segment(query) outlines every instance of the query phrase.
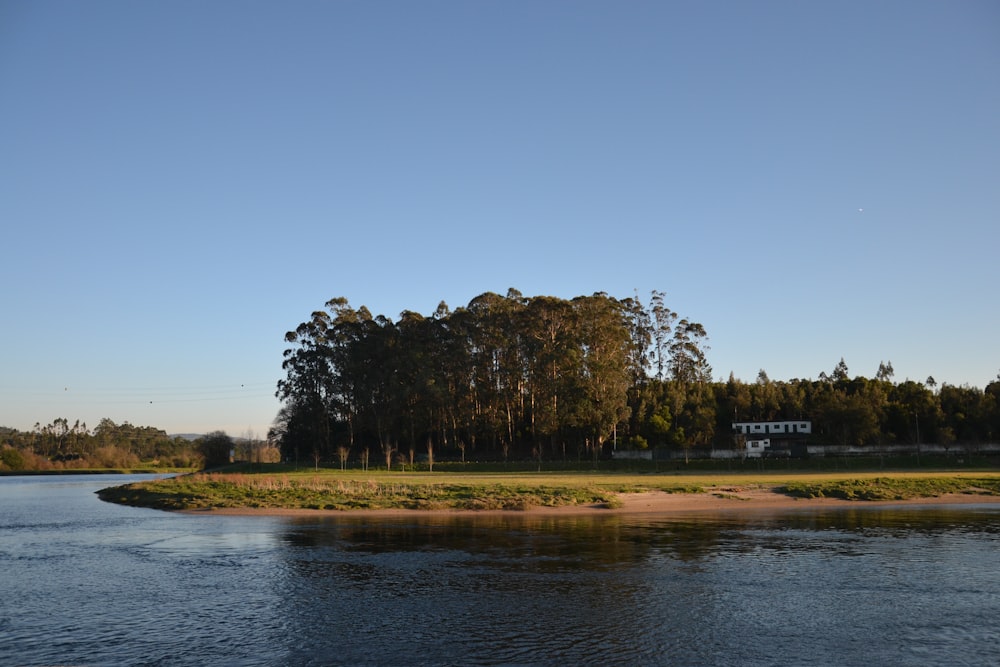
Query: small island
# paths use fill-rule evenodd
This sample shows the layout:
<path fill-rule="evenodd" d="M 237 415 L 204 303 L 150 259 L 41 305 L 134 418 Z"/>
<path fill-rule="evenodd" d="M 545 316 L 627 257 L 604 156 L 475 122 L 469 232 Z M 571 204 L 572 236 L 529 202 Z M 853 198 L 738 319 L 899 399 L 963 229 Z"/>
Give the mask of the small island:
<path fill-rule="evenodd" d="M 376 513 L 544 512 L 549 513 L 665 513 L 707 511 L 737 511 L 861 503 L 942 504 L 1000 502 L 1000 472 L 952 472 L 784 473 L 725 474 L 721 473 L 652 474 L 581 472 L 371 472 L 318 470 L 314 471 L 197 473 L 106 488 L 97 493 L 104 501 L 174 511 L 208 511 L 257 514 Z"/>

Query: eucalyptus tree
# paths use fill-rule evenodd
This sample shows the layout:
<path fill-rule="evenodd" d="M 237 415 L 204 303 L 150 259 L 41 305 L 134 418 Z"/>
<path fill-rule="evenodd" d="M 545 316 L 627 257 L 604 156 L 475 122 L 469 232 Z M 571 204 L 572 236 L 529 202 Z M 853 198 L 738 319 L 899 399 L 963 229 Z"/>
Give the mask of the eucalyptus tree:
<path fill-rule="evenodd" d="M 361 395 L 364 401 L 361 407 L 361 420 L 368 434 L 372 437 L 389 461 L 392 453 L 397 447 L 404 420 L 404 408 L 407 392 L 403 384 L 404 378 L 400 371 L 401 358 L 399 330 L 393 321 L 380 315 L 363 323 L 364 334 L 359 343 L 356 356 L 360 370 Z"/>
<path fill-rule="evenodd" d="M 816 403 L 813 420 L 834 444 L 845 446 L 857 446 L 871 443 L 878 436 L 878 416 L 863 391 L 849 393 L 835 389 L 823 393 L 821 400 Z"/>
<path fill-rule="evenodd" d="M 729 378 L 725 384 L 722 396 L 726 406 L 722 411 L 725 420 L 733 422 L 745 421 L 749 416 L 753 400 L 749 386 L 735 377 L 734 373 L 730 372 Z"/>
<path fill-rule="evenodd" d="M 462 315 L 463 326 L 469 350 L 470 437 L 482 436 L 497 442 L 505 454 L 514 444 L 525 417 L 525 386 L 526 374 L 523 323 L 524 301 L 520 294 L 512 291 L 505 297 L 489 292 L 480 295 L 471 300 Z"/>
<path fill-rule="evenodd" d="M 447 446 L 450 432 L 455 439 L 467 415 L 469 380 L 468 344 L 464 337 L 461 314 L 453 316 L 446 305 L 442 302 L 431 319 L 410 311 L 403 311 L 397 324 L 400 338 L 398 387 L 402 393 L 401 402 L 406 419 L 411 451 L 416 450 L 418 438 L 433 448 L 432 438 L 437 437 Z"/>
<path fill-rule="evenodd" d="M 679 315 L 665 306 L 665 293 L 653 290 L 651 294 L 650 307 L 649 312 L 651 324 L 650 330 L 653 343 L 653 355 L 656 365 L 656 378 L 663 381 L 666 372 L 670 366 L 670 359 L 674 352 L 671 345 L 671 334 Z"/>
<path fill-rule="evenodd" d="M 580 391 L 580 365 L 581 349 L 578 338 L 577 314 L 569 302 L 554 297 L 538 296 L 528 300 L 522 318 L 528 355 L 527 362 L 531 431 L 537 439 L 536 445 L 541 452 L 541 439 L 548 437 L 555 451 L 560 428 L 569 424 L 574 405 Z"/>
<path fill-rule="evenodd" d="M 751 413 L 756 420 L 768 421 L 773 419 L 781 412 L 779 390 L 776 384 L 770 380 L 765 371 L 761 368 L 755 383 L 749 387 L 751 398 Z"/>
<path fill-rule="evenodd" d="M 374 318 L 365 306 L 353 309 L 345 298 L 339 297 L 327 301 L 326 306 L 331 315 L 331 330 L 327 336 L 329 360 L 333 373 L 332 398 L 330 406 L 333 411 L 332 417 L 343 422 L 346 426 L 348 448 L 353 450 L 359 430 L 363 428 L 360 418 L 361 407 L 367 399 L 367 389 L 364 385 L 366 360 L 361 353 L 365 340 L 366 330 Z"/>
<path fill-rule="evenodd" d="M 892 441 L 919 445 L 923 439 L 920 432 L 923 427 L 925 437 L 931 428 L 935 428 L 939 419 L 939 404 L 932 392 L 921 383 L 907 380 L 893 387 L 889 394 L 883 430 Z"/>
<path fill-rule="evenodd" d="M 787 382 L 778 383 L 779 397 L 778 401 L 780 406 L 782 416 L 786 419 L 791 420 L 802 419 L 806 413 L 806 408 L 807 390 L 810 385 L 810 381 L 794 379 Z"/>
<path fill-rule="evenodd" d="M 682 383 L 706 382 L 711 380 L 711 367 L 707 360 L 707 334 L 703 326 L 699 323 L 693 322 L 685 318 L 679 321 L 674 328 L 668 347 L 670 358 L 669 366 L 671 378 Z"/>
<path fill-rule="evenodd" d="M 430 322 L 430 334 L 433 344 L 433 363 L 432 384 L 429 389 L 434 430 L 426 434 L 428 457 L 433 458 L 433 441 L 435 434 L 443 448 L 447 449 L 453 441 L 457 443 L 465 434 L 473 432 L 472 376 L 472 365 L 467 313 L 462 309 L 451 312 L 442 301 Z"/>
<path fill-rule="evenodd" d="M 344 298 L 333 299 L 288 335 L 283 367 L 286 373 L 276 392 L 284 404 L 275 432 L 280 432 L 286 453 L 294 442 L 332 459 L 336 447 L 378 444 L 387 457 L 404 442 L 413 452 L 421 441 L 432 455 L 434 447 L 465 449 L 484 439 L 507 455 L 510 449 L 527 442 L 541 452 L 541 442 L 554 449 L 575 439 L 598 453 L 609 436 L 633 414 L 629 432 L 637 434 L 648 413 L 663 403 L 649 387 L 652 358 L 683 387 L 708 380 L 704 327 L 686 320 L 676 323 L 676 315 L 665 306 L 662 293 L 653 292 L 651 309 L 644 309 L 638 298 L 619 301 L 604 293 L 568 300 L 544 296 L 527 298 L 512 288 L 504 297 L 488 291 L 452 313 L 443 302 L 431 317 L 404 310 L 397 322 L 369 313 L 366 308 L 353 309 Z M 689 423 L 700 423 L 699 406 L 691 406 Z M 671 424 L 686 422 L 671 413 Z"/>
<path fill-rule="evenodd" d="M 849 382 L 850 379 L 848 367 L 843 357 L 842 357 L 831 373 L 830 378 L 834 383 L 844 383 Z"/>
<path fill-rule="evenodd" d="M 314 311 L 309 321 L 301 323 L 294 331 L 286 332 L 285 341 L 292 346 L 285 350 L 282 367 L 286 374 L 285 379 L 279 380 L 276 394 L 289 408 L 290 414 L 286 416 L 285 424 L 294 428 L 286 428 L 286 433 L 295 438 L 295 442 L 286 442 L 284 445 L 293 447 L 296 453 L 302 448 L 321 453 L 329 449 L 330 421 L 332 402 L 336 394 L 335 369 L 331 364 L 331 352 L 327 335 L 330 328 L 330 315 L 324 311 Z"/>
<path fill-rule="evenodd" d="M 651 313 L 642 303 L 637 293 L 634 298 L 626 298 L 618 302 L 625 316 L 630 339 L 628 367 L 632 375 L 633 384 L 642 384 L 648 379 L 651 368 L 651 362 L 654 357 L 653 344 L 653 319 Z"/>
<path fill-rule="evenodd" d="M 631 437 L 639 437 L 641 442 L 647 442 L 641 431 L 652 407 L 651 400 L 650 376 L 652 361 L 657 358 L 653 347 L 653 321 L 650 311 L 644 307 L 637 293 L 635 297 L 621 300 L 621 305 L 627 314 L 630 337 L 628 368 L 631 375 L 631 381 L 627 392 L 628 418 L 624 435 Z"/>
<path fill-rule="evenodd" d="M 527 356 L 528 386 L 532 433 L 539 438 L 539 443 L 548 438 L 554 452 L 561 443 L 565 447 L 566 428 L 579 424 L 579 416 L 586 394 L 584 370 L 583 366 L 584 346 L 579 313 L 572 302 L 552 297 L 542 296 L 529 299 L 524 315 Z"/>
<path fill-rule="evenodd" d="M 347 425 L 348 446 L 352 448 L 359 423 L 362 406 L 371 397 L 370 388 L 364 385 L 369 376 L 364 367 L 370 362 L 361 354 L 372 318 L 367 308 L 353 309 L 345 298 L 339 297 L 327 301 L 325 311 L 315 311 L 310 319 L 284 335 L 290 346 L 284 353 L 283 369 L 287 377 L 279 381 L 276 394 L 285 404 L 285 411 L 277 427 L 286 435 L 281 439 L 287 455 L 302 448 L 326 458 L 332 458 L 331 426 L 334 421 Z"/>
<path fill-rule="evenodd" d="M 418 433 L 423 434 L 433 429 L 432 421 L 439 401 L 435 389 L 435 373 L 436 343 L 431 332 L 432 321 L 413 311 L 404 311 L 396 324 L 400 343 L 396 349 L 397 367 L 394 389 L 399 392 L 398 400 L 401 418 L 406 422 L 402 425 L 411 450 L 416 448 Z"/>
<path fill-rule="evenodd" d="M 591 434 L 594 457 L 599 454 L 606 439 L 613 434 L 617 424 L 629 416 L 627 400 L 629 387 L 634 378 L 629 364 L 632 348 L 628 306 L 601 292 L 589 297 L 579 297 L 573 300 L 582 355 L 580 404 L 577 422 Z"/>

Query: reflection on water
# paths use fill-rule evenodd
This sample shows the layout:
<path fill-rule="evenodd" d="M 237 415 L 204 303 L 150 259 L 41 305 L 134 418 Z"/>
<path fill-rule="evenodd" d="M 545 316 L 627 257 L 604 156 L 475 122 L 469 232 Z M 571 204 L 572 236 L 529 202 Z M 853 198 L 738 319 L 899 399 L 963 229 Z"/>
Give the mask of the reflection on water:
<path fill-rule="evenodd" d="M 172 514 L 103 504 L 91 492 L 120 480 L 0 479 L 0 664 L 317 665 L 391 664 L 866 665 L 1000 665 L 1000 561 L 1000 513 L 995 506 L 930 509 L 841 509 L 676 518 L 605 516 L 496 516 L 371 519 L 347 515 L 299 519 Z"/>
<path fill-rule="evenodd" d="M 346 517 L 289 523 L 285 534 L 295 587 L 285 599 L 295 615 L 322 610 L 324 623 L 345 625 L 363 648 L 344 647 L 346 661 L 393 661 L 384 633 L 420 643 L 455 638 L 434 649 L 434 663 L 491 664 L 612 663 L 621 664 L 870 664 L 993 664 L 1000 655 L 1000 635 L 991 620 L 999 610 L 1000 577 L 994 555 L 1000 524 L 994 507 L 976 510 L 886 509 L 834 510 L 670 520 L 644 517 L 496 517 L 371 520 Z"/>

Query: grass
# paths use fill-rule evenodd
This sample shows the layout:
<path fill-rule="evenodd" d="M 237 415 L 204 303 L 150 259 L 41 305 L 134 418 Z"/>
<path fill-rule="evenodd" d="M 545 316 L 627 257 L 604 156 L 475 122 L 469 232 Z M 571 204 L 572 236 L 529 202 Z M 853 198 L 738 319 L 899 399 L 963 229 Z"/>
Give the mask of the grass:
<path fill-rule="evenodd" d="M 169 479 L 141 482 L 99 491 L 102 499 L 126 504 L 168 509 L 222 508 L 231 507 L 352 510 L 357 509 L 527 509 L 534 506 L 549 507 L 582 504 L 612 504 L 616 500 L 613 494 L 593 486 L 570 484 L 526 484 L 511 480 L 488 483 L 463 476 L 452 481 L 429 479 L 419 480 L 404 477 L 354 478 L 327 474 L 293 475 L 198 474 Z"/>
<path fill-rule="evenodd" d="M 108 488 L 98 492 L 102 499 L 112 502 L 163 509 L 246 508 L 330 509 L 339 510 L 364 509 L 423 509 L 522 510 L 534 507 L 554 507 L 572 505 L 592 505 L 617 506 L 619 493 L 641 492 L 655 489 L 670 492 L 701 492 L 702 488 L 684 481 L 654 480 L 629 475 L 572 473 L 409 473 L 320 471 L 273 474 L 202 473 Z"/>
<path fill-rule="evenodd" d="M 108 488 L 98 492 L 101 498 L 111 502 L 170 510 L 217 508 L 271 508 L 340 510 L 397 508 L 406 509 L 522 510 L 538 507 L 589 505 L 617 506 L 619 494 L 652 491 L 679 493 L 725 492 L 732 488 L 762 488 L 800 498 L 832 497 L 853 500 L 900 500 L 910 498 L 934 497 L 949 493 L 1000 495 L 1000 473 L 901 472 L 837 473 L 703 473 L 644 474 L 604 472 L 441 472 L 281 471 L 276 472 L 244 473 L 199 473 Z"/>
<path fill-rule="evenodd" d="M 937 497 L 948 494 L 989 495 L 1000 495 L 1000 477 L 934 477 L 930 476 L 906 477 L 878 476 L 880 477 L 822 481 L 796 481 L 777 487 L 776 490 L 791 496 L 805 498 L 819 498 L 826 497 L 853 500 L 875 501 L 880 500 L 900 500 Z"/>

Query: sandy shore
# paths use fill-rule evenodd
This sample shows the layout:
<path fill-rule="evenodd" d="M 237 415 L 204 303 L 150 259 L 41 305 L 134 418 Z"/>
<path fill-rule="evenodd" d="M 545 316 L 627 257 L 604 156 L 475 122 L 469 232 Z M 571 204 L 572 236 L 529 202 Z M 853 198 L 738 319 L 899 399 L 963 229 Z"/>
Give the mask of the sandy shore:
<path fill-rule="evenodd" d="M 553 516 L 630 514 L 637 515 L 661 515 L 665 516 L 709 513 L 740 512 L 835 507 L 917 506 L 924 507 L 969 504 L 1000 504 L 1000 496 L 957 494 L 949 494 L 937 497 L 884 501 L 850 501 L 830 498 L 798 499 L 766 489 L 745 489 L 728 487 L 715 489 L 705 493 L 668 493 L 656 491 L 620 495 L 620 507 L 611 508 L 601 505 L 580 505 L 557 507 L 537 507 L 522 511 L 512 510 L 416 510 L 396 509 L 340 511 L 336 510 L 234 508 L 194 510 L 188 512 L 202 514 L 278 516 L 300 517 L 333 516 L 389 517 L 412 516 L 512 515 Z"/>

